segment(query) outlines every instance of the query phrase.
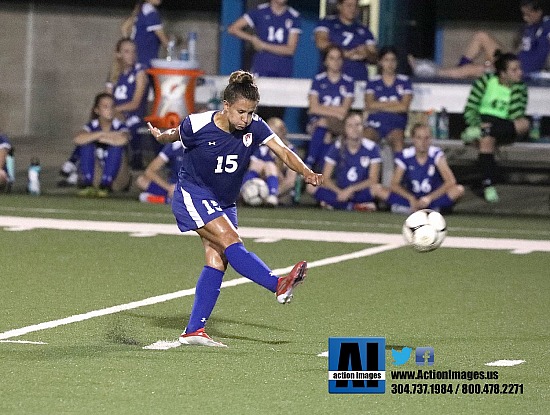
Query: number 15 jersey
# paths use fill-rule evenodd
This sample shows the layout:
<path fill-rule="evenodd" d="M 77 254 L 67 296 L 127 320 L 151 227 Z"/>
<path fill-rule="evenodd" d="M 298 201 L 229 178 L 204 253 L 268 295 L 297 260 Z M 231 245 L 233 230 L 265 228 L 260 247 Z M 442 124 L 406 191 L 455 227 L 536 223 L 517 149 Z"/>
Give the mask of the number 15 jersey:
<path fill-rule="evenodd" d="M 231 133 L 222 130 L 214 124 L 214 116 L 217 111 L 206 112 L 187 116 L 179 126 L 179 131 L 184 150 L 182 167 L 179 173 L 179 179 L 182 186 L 187 182 L 208 190 L 214 195 L 221 207 L 225 207 L 234 204 L 238 196 L 244 175 L 247 171 L 251 156 L 260 145 L 265 143 L 275 136 L 272 130 L 258 115 L 254 114 L 250 125 L 242 130 L 236 130 Z"/>

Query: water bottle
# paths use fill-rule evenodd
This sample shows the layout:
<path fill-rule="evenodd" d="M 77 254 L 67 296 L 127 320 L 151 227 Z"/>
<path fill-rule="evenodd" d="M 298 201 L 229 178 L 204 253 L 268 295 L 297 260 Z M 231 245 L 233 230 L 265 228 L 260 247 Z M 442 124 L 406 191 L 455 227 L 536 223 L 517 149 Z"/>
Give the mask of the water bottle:
<path fill-rule="evenodd" d="M 12 185 L 15 181 L 15 167 L 14 152 L 12 147 L 9 152 L 6 159 L 5 165 L 8 177 L 8 183 Z"/>
<path fill-rule="evenodd" d="M 533 141 L 537 141 L 540 139 L 541 133 L 540 131 L 541 117 L 539 114 L 534 114 L 532 117 L 532 123 L 529 135 L 530 140 Z"/>
<path fill-rule="evenodd" d="M 428 118 L 428 125 L 430 129 L 432 137 L 437 138 L 437 115 L 436 111 L 432 109 L 427 112 Z"/>
<path fill-rule="evenodd" d="M 168 42 L 167 45 L 167 54 L 166 59 L 167 61 L 171 61 L 175 57 L 174 55 L 175 51 L 176 39 L 172 37 L 171 37 Z"/>
<path fill-rule="evenodd" d="M 188 49 L 181 49 L 179 59 L 183 61 L 189 61 L 189 53 Z"/>
<path fill-rule="evenodd" d="M 439 114 L 438 123 L 438 133 L 437 138 L 446 140 L 449 139 L 449 116 L 447 111 L 445 107 L 444 106 Z"/>
<path fill-rule="evenodd" d="M 29 194 L 34 195 L 40 195 L 40 179 L 39 177 L 41 169 L 40 163 L 37 158 L 33 158 L 29 167 L 28 172 L 28 185 L 27 189 Z"/>
<path fill-rule="evenodd" d="M 196 49 L 197 37 L 197 32 L 191 32 L 189 33 L 188 42 L 188 47 L 189 59 L 192 63 L 197 61 Z"/>

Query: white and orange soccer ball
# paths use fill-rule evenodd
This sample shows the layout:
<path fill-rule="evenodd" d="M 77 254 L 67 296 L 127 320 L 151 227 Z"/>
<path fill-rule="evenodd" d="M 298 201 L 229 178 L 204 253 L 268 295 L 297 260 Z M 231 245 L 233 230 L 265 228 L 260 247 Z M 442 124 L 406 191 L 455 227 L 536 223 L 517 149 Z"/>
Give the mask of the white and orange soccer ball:
<path fill-rule="evenodd" d="M 413 213 L 407 217 L 402 228 L 402 233 L 406 241 L 415 249 L 420 252 L 428 252 L 437 249 L 442 243 L 446 236 L 447 231 L 445 218 L 440 213 L 430 209 L 423 209 Z"/>

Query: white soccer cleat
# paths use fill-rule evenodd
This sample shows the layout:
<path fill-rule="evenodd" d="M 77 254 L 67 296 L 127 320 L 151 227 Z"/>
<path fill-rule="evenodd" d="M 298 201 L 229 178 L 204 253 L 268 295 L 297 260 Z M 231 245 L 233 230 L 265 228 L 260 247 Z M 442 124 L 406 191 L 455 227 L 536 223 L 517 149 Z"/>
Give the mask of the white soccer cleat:
<path fill-rule="evenodd" d="M 216 342 L 205 333 L 204 328 L 202 328 L 194 332 L 187 334 L 185 332 L 181 334 L 179 338 L 179 342 L 184 345 L 196 345 L 212 347 L 226 347 L 228 346 L 220 342 Z"/>

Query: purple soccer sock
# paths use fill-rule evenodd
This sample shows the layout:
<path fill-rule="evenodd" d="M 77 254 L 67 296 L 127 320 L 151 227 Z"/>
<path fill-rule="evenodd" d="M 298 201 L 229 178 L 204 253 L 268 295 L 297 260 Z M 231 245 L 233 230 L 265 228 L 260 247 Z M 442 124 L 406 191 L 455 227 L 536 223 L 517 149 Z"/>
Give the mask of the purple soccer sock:
<path fill-rule="evenodd" d="M 210 316 L 219 296 L 221 284 L 224 276 L 224 272 L 208 266 L 205 266 L 200 275 L 197 282 L 194 302 L 188 324 L 185 333 L 191 333 L 205 326 L 206 322 Z"/>
<path fill-rule="evenodd" d="M 308 153 L 305 162 L 309 167 L 313 167 L 316 163 L 320 162 L 320 154 L 322 150 L 324 143 L 324 138 L 328 130 L 326 127 L 322 127 L 318 126 L 313 132 L 311 140 L 309 144 Z"/>
<path fill-rule="evenodd" d="M 472 60 L 463 55 L 464 56 L 461 56 L 460 60 L 457 66 L 462 66 L 467 64 L 471 64 L 472 62 Z"/>
<path fill-rule="evenodd" d="M 278 279 L 261 259 L 251 252 L 247 251 L 243 244 L 239 242 L 240 243 L 235 243 L 226 248 L 225 255 L 229 263 L 238 273 L 247 278 L 275 293 L 277 288 Z"/>
<path fill-rule="evenodd" d="M 278 195 L 279 189 L 279 184 L 278 177 L 276 176 L 268 176 L 265 180 L 268 186 L 270 195 Z"/>
<path fill-rule="evenodd" d="M 246 183 L 245 182 L 254 178 L 258 178 L 259 176 L 259 175 L 256 171 L 250 170 L 248 170 L 245 174 L 243 178 L 242 184 Z"/>

